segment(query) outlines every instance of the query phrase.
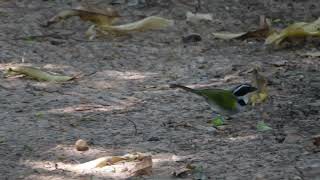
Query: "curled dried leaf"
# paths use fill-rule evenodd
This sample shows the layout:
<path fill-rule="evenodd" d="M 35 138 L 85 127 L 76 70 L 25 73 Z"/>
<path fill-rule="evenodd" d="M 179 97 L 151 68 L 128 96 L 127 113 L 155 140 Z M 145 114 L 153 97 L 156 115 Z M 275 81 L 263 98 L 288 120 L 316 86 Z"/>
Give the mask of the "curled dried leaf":
<path fill-rule="evenodd" d="M 150 175 L 151 175 L 152 171 L 152 157 L 150 156 L 144 156 L 143 158 L 142 156 L 132 169 L 129 170 L 129 172 L 131 175 L 132 176 Z"/>
<path fill-rule="evenodd" d="M 36 68 L 28 66 L 13 66 L 8 68 L 8 73 L 12 72 L 16 74 L 21 74 L 29 77 L 39 81 L 47 81 L 62 82 L 69 81 L 75 79 L 75 77 L 66 76 L 60 75 L 55 75 L 48 73 Z"/>
<path fill-rule="evenodd" d="M 81 5 L 77 7 L 69 10 L 65 10 L 60 12 L 55 16 L 50 19 L 47 23 L 47 27 L 48 26 L 52 24 L 57 23 L 61 21 L 69 18 L 73 16 L 78 16 L 84 21 L 89 21 L 99 26 L 107 25 L 111 25 L 114 21 L 120 17 L 119 13 L 115 10 L 109 7 L 104 9 L 100 9 L 96 7 L 92 6 L 85 6 Z"/>
<path fill-rule="evenodd" d="M 263 16 L 261 16 L 260 19 L 260 27 L 257 29 L 252 31 L 236 33 L 223 32 L 219 33 L 213 33 L 214 37 L 216 38 L 228 40 L 232 39 L 236 39 L 243 40 L 251 38 L 260 39 L 265 39 L 268 35 L 272 33 L 271 25 L 270 20 L 266 18 Z"/>
<path fill-rule="evenodd" d="M 293 38 L 306 37 L 315 36 L 320 37 L 320 18 L 319 18 L 315 21 L 310 23 L 302 22 L 295 23 L 282 30 L 279 32 L 274 32 L 268 36 L 265 42 L 265 44 L 273 44 L 277 46 L 279 45 L 284 41 L 289 38 Z"/>
<path fill-rule="evenodd" d="M 132 154 L 128 154 L 123 156 L 113 156 L 103 157 L 84 163 L 80 164 L 75 167 L 75 169 L 90 172 L 90 170 L 99 171 L 106 173 L 112 173 L 112 175 L 120 175 L 120 173 L 122 177 L 129 177 L 143 175 L 150 175 L 152 172 L 152 157 L 149 155 L 144 155 L 140 153 L 136 153 Z"/>
<path fill-rule="evenodd" d="M 169 26 L 174 24 L 174 21 L 159 17 L 155 16 L 151 16 L 144 19 L 131 23 L 116 26 L 106 25 L 98 27 L 99 29 L 103 31 L 108 32 L 119 34 L 124 34 L 132 32 L 143 31 L 154 29 L 160 29 L 165 28 Z"/>

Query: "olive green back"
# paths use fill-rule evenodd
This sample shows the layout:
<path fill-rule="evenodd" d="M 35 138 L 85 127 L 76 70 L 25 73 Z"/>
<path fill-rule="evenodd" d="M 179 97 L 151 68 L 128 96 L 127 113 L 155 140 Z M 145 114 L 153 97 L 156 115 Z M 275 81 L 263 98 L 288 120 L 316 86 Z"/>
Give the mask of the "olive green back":
<path fill-rule="evenodd" d="M 236 110 L 237 106 L 237 98 L 233 95 L 231 91 L 224 90 L 220 89 L 204 89 L 200 90 L 195 90 L 194 93 L 204 97 L 206 100 L 218 105 L 219 106 L 224 109 L 227 110 Z"/>

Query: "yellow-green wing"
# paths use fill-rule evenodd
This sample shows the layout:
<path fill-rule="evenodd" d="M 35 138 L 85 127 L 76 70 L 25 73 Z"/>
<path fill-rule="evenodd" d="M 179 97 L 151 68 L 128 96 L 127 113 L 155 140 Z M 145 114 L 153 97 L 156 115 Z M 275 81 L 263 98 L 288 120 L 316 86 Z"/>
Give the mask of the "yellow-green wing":
<path fill-rule="evenodd" d="M 231 110 L 229 111 L 236 110 L 237 108 L 237 99 L 230 91 L 219 89 L 204 89 L 202 90 L 197 90 L 197 94 L 202 96 L 206 98 L 206 100 L 215 104 L 226 110 Z"/>

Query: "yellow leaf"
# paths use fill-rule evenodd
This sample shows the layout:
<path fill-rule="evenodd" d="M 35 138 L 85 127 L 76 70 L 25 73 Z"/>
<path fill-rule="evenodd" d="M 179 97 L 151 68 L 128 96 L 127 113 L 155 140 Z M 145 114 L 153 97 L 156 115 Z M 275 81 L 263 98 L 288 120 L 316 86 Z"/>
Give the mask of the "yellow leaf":
<path fill-rule="evenodd" d="M 246 32 L 234 33 L 225 32 L 222 32 L 218 33 L 212 33 L 215 37 L 215 38 L 228 40 L 233 39 L 239 38 L 240 37 L 246 34 Z"/>
<path fill-rule="evenodd" d="M 300 37 L 316 36 L 320 37 L 320 19 L 319 17 L 316 21 L 309 23 L 301 22 L 295 23 L 282 30 L 279 32 L 275 32 L 267 37 L 265 44 L 269 44 L 280 45 L 283 41 L 287 39 L 287 38 Z"/>
<path fill-rule="evenodd" d="M 253 78 L 254 84 L 257 88 L 258 90 L 253 93 L 250 98 L 250 102 L 251 102 L 253 106 L 257 104 L 259 104 L 263 102 L 267 99 L 268 95 L 267 86 L 267 81 L 266 77 L 265 77 L 258 72 L 257 68 L 256 67 L 253 71 Z"/>
<path fill-rule="evenodd" d="M 28 66 L 13 66 L 8 68 L 8 73 L 13 72 L 16 74 L 22 74 L 30 77 L 39 81 L 48 81 L 63 82 L 75 79 L 75 77 L 66 76 L 60 75 L 53 75 L 36 68 Z"/>

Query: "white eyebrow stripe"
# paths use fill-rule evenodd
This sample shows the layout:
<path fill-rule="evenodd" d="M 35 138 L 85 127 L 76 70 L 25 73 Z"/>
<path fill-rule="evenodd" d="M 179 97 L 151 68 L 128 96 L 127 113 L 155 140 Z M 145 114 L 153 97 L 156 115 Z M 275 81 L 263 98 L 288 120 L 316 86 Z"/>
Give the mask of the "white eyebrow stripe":
<path fill-rule="evenodd" d="M 234 88 L 233 93 L 237 92 L 238 91 L 243 87 L 245 87 L 245 86 L 250 88 L 250 86 L 246 84 L 243 84 L 241 85 L 235 89 Z"/>

